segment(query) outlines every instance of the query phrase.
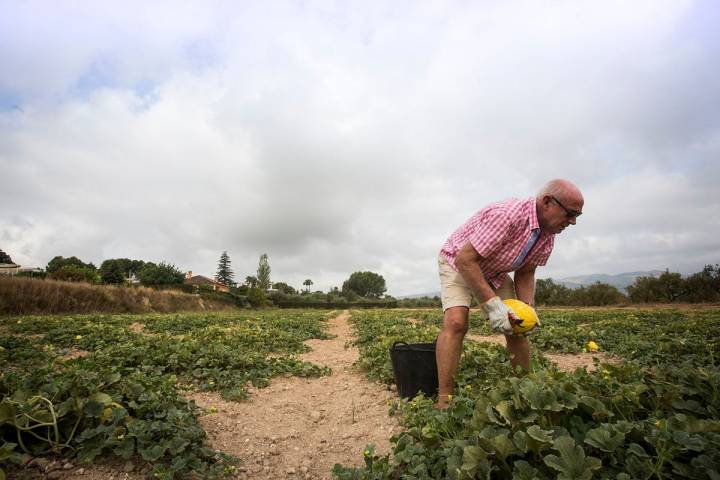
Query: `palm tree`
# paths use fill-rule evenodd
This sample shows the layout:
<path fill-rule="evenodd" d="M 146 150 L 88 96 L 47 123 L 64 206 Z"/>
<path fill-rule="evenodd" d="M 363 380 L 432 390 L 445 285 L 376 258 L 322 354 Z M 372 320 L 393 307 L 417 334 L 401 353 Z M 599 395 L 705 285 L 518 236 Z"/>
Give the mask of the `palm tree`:
<path fill-rule="evenodd" d="M 308 279 L 306 279 L 303 283 L 304 286 L 306 286 L 306 293 L 310 293 L 310 286 L 314 285 L 313 284 L 312 280 Z"/>

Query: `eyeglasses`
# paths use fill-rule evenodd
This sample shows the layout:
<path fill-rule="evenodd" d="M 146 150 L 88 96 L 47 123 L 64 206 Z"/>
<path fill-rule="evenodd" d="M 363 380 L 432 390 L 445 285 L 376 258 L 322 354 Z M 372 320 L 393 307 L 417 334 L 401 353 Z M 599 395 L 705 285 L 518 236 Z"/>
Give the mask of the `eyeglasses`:
<path fill-rule="evenodd" d="M 580 212 L 566 208 L 556 197 L 552 196 L 551 195 L 552 200 L 553 200 L 564 210 L 567 217 L 570 218 L 576 218 L 583 214 Z"/>

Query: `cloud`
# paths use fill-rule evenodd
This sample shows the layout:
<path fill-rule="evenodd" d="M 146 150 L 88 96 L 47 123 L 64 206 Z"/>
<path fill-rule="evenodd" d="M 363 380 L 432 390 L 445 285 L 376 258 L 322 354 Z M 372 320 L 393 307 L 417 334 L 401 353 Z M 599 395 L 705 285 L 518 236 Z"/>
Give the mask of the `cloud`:
<path fill-rule="evenodd" d="M 170 263 L 211 276 L 221 252 L 227 249 L 238 277 L 254 274 L 260 254 L 269 253 L 273 279 L 298 286 L 310 277 L 321 290 L 340 285 L 354 270 L 372 270 L 383 274 L 393 295 L 437 290 L 435 255 L 449 234 L 484 204 L 510 196 L 529 197 L 550 177 L 571 177 L 584 191 L 587 205 L 578 225 L 558 237 L 556 251 L 540 277 L 668 268 L 690 273 L 718 260 L 717 231 L 711 220 L 720 214 L 715 187 L 719 181 L 720 119 L 714 106 L 719 104 L 717 10 L 713 2 L 666 2 L 543 4 L 531 2 L 484 2 L 480 4 L 340 3 L 207 4 L 202 6 L 132 3 L 109 12 L 99 6 L 16 2 L 0 21 L 0 92 L 1 248 L 22 264 L 44 266 L 54 255 L 77 255 L 89 262 L 122 256 Z"/>

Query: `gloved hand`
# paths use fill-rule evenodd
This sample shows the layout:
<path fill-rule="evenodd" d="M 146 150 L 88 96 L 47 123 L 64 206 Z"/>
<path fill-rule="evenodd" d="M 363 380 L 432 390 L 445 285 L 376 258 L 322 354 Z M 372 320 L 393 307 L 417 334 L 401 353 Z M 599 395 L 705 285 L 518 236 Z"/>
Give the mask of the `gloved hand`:
<path fill-rule="evenodd" d="M 511 319 L 518 319 L 518 317 L 513 310 L 504 303 L 502 301 L 499 296 L 496 296 L 480 305 L 481 308 L 485 313 L 492 329 L 503 333 L 509 335 L 513 334 L 511 323 Z"/>

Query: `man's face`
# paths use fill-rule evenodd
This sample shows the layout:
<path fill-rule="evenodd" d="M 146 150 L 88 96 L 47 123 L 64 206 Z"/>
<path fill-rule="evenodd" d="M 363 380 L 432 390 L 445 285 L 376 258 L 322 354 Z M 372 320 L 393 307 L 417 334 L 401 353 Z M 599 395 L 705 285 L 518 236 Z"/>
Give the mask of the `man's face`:
<path fill-rule="evenodd" d="M 565 199 L 558 196 L 547 195 L 542 198 L 540 223 L 542 228 L 556 234 L 560 233 L 570 225 L 575 225 L 578 216 L 582 215 L 582 210 L 584 202 L 581 196 L 568 195 Z"/>

